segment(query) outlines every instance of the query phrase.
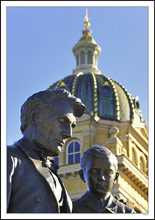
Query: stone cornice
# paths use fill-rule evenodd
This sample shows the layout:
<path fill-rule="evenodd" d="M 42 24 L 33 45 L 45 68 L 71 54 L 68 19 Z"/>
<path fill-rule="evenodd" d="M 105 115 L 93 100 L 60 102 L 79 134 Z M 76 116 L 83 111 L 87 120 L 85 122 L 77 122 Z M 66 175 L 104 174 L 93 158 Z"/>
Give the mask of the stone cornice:
<path fill-rule="evenodd" d="M 61 177 L 68 178 L 70 176 L 75 176 L 79 175 L 80 165 L 80 163 L 75 163 L 77 164 L 72 164 L 64 165 L 59 168 L 58 173 L 60 176 Z"/>
<path fill-rule="evenodd" d="M 87 135 L 94 136 L 96 135 L 96 130 L 94 129 L 90 129 L 92 128 L 88 129 L 84 129 L 82 132 L 83 137 L 84 136 L 89 136 Z"/>
<path fill-rule="evenodd" d="M 137 141 L 136 137 L 132 134 L 130 132 L 128 136 L 129 138 L 129 139 L 133 141 L 139 148 L 143 153 L 146 153 L 144 154 L 148 156 L 148 144 L 143 142 Z"/>
<path fill-rule="evenodd" d="M 119 168 L 120 172 L 121 171 L 134 183 L 143 191 L 147 194 L 148 192 L 148 180 L 147 176 L 138 169 L 125 155 L 119 155 L 121 156 L 117 156 Z"/>
<path fill-rule="evenodd" d="M 137 131 L 135 127 L 131 126 L 130 128 L 129 126 L 129 131 L 132 135 L 134 137 L 139 140 L 141 140 L 143 146 L 144 145 L 148 145 L 148 140 L 142 135 Z"/>

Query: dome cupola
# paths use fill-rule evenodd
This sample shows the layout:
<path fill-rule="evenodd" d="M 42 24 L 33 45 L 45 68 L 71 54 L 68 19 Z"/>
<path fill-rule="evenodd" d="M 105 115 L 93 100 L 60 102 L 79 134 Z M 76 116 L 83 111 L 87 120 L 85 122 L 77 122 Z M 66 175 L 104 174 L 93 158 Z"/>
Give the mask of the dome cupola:
<path fill-rule="evenodd" d="M 92 71 L 96 73 L 96 74 L 100 74 L 100 71 L 97 66 L 98 64 L 97 59 L 98 61 L 98 55 L 100 54 L 101 50 L 100 46 L 98 45 L 91 35 L 92 31 L 89 29 L 90 23 L 89 24 L 88 12 L 86 8 L 86 14 L 84 18 L 85 21 L 84 25 L 84 29 L 82 32 L 83 35 L 78 42 L 73 48 L 73 52 L 76 59 L 76 69 L 73 70 L 73 74 L 77 74 L 80 70 L 81 71 L 85 73 L 89 71 Z"/>

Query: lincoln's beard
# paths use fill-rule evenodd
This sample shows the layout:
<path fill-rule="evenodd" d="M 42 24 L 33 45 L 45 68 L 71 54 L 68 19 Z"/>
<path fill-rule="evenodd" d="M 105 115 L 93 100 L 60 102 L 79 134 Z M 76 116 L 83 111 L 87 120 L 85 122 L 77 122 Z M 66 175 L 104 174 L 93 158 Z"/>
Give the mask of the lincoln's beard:
<path fill-rule="evenodd" d="M 50 156 L 57 156 L 59 155 L 61 151 L 61 147 L 59 146 L 55 146 L 54 143 L 50 142 L 47 142 L 45 138 L 46 137 L 41 136 L 39 132 L 33 132 L 33 135 L 32 140 L 35 145 L 45 154 L 43 155 Z"/>

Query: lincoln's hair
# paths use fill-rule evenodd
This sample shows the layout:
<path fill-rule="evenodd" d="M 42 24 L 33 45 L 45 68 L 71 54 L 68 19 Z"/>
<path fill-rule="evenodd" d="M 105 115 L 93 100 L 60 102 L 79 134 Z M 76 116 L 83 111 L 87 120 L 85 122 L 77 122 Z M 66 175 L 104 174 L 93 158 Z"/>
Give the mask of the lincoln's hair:
<path fill-rule="evenodd" d="M 64 89 L 59 89 L 55 90 L 45 90 L 34 94 L 28 98 L 22 106 L 21 109 L 21 126 L 20 128 L 23 134 L 28 124 L 29 116 L 28 118 L 29 112 L 32 108 L 36 108 L 43 107 L 52 111 L 52 105 L 53 105 L 55 100 L 60 99 L 66 99 L 71 105 L 73 109 L 73 112 L 74 116 L 79 117 L 81 117 L 83 114 L 86 108 L 84 104 L 81 101 L 81 99 L 77 98 L 71 94 L 71 93 Z M 60 107 L 61 109 L 61 106 Z"/>
<path fill-rule="evenodd" d="M 84 169 L 87 162 L 88 161 L 91 159 L 99 158 L 100 159 L 111 159 L 112 162 L 116 169 L 117 172 L 118 168 L 118 161 L 116 157 L 108 148 L 101 146 L 97 145 L 99 146 L 95 146 L 90 148 L 84 152 L 80 163 L 81 169 Z"/>

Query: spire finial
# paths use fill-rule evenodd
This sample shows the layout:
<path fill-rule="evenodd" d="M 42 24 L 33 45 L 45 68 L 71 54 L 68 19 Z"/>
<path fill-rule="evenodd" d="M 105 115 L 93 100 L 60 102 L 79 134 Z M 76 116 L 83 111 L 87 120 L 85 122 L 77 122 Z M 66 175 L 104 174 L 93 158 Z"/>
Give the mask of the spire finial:
<path fill-rule="evenodd" d="M 85 21 L 84 26 L 87 30 L 88 28 L 89 27 L 90 27 L 89 19 L 91 18 L 88 18 L 88 11 L 86 7 L 86 14 L 84 18 Z"/>

